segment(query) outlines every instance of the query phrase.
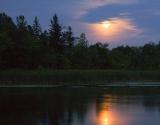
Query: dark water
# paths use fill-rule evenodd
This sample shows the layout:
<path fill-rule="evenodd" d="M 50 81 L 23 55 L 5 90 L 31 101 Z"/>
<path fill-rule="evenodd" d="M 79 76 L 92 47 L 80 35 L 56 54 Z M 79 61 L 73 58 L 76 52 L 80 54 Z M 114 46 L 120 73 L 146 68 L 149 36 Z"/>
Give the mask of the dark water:
<path fill-rule="evenodd" d="M 47 88 L 40 89 L 18 88 L 12 89 L 0 89 L 0 125 L 160 125 L 160 89 L 118 89 L 120 90 L 112 89 L 85 89 L 71 88 L 60 89 Z"/>

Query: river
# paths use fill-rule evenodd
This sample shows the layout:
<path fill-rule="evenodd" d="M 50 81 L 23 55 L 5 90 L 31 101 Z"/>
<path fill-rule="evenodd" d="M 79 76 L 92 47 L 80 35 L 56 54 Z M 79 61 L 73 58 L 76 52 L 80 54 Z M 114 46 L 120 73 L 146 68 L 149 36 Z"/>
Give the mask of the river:
<path fill-rule="evenodd" d="M 160 125 L 160 91 L 158 88 L 154 89 L 146 88 L 148 89 L 126 88 L 117 89 L 97 88 L 0 88 L 0 125 Z"/>

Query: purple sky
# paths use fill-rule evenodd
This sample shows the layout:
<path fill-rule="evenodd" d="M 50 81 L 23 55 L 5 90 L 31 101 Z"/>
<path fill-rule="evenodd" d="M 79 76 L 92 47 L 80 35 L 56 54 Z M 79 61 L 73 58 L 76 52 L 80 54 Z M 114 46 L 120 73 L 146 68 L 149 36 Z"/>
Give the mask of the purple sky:
<path fill-rule="evenodd" d="M 51 17 L 56 13 L 59 17 L 62 25 L 72 25 L 75 35 L 79 35 L 82 32 L 86 33 L 90 42 L 90 43 L 94 43 L 98 41 L 103 42 L 108 42 L 112 48 L 113 47 L 124 44 L 125 45 L 143 45 L 144 43 L 152 41 L 157 42 L 160 40 L 160 0 L 0 0 L 0 11 L 6 13 L 11 16 L 15 19 L 17 15 L 25 15 L 25 16 L 30 24 L 35 16 L 38 16 L 42 25 L 43 29 L 47 29 L 49 25 Z"/>

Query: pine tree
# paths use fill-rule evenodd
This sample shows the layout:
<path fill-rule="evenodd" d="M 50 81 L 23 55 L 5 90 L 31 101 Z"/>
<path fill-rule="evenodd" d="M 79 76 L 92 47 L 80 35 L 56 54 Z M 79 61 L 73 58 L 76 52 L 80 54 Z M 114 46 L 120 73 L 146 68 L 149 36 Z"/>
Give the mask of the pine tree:
<path fill-rule="evenodd" d="M 74 39 L 73 35 L 72 28 L 69 26 L 67 30 L 64 34 L 64 37 L 66 45 L 68 48 L 73 48 L 74 44 L 75 37 Z"/>
<path fill-rule="evenodd" d="M 16 18 L 17 24 L 17 28 L 20 29 L 24 29 L 22 30 L 26 29 L 27 25 L 27 21 L 26 21 L 24 16 L 22 15 L 21 15 Z"/>
<path fill-rule="evenodd" d="M 39 40 L 40 38 L 41 32 L 41 28 L 38 17 L 34 17 L 36 18 L 34 19 L 32 29 L 33 27 L 33 33 L 35 40 Z"/>
<path fill-rule="evenodd" d="M 44 47 L 47 48 L 49 47 L 49 40 L 48 35 L 49 35 L 47 31 L 45 30 L 46 31 L 42 32 L 40 37 Z"/>
<path fill-rule="evenodd" d="M 62 27 L 60 26 L 58 18 L 56 14 L 52 17 L 54 18 L 51 20 L 50 31 L 49 29 L 50 37 L 50 48 L 53 49 L 58 53 L 63 53 L 64 49 L 64 42 L 62 38 Z"/>
<path fill-rule="evenodd" d="M 11 45 L 11 46 L 13 45 L 14 33 L 16 29 L 16 27 L 14 23 L 10 17 L 4 13 L 0 13 L 0 48 L 5 49 Z"/>
<path fill-rule="evenodd" d="M 88 47 L 88 41 L 86 37 L 85 33 L 81 33 L 81 34 L 78 40 L 78 46 L 80 46 L 86 48 Z"/>

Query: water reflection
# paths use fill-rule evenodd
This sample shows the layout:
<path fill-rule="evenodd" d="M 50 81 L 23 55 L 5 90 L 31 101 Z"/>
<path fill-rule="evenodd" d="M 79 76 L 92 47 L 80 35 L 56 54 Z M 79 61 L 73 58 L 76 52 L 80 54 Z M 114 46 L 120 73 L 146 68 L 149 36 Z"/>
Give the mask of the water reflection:
<path fill-rule="evenodd" d="M 109 125 L 113 122 L 111 120 L 113 119 L 111 118 L 115 116 L 112 116 L 110 117 L 111 114 L 106 110 L 105 109 L 101 111 L 100 111 L 97 117 L 97 124 L 100 125 Z"/>
<path fill-rule="evenodd" d="M 0 125 L 143 125 L 141 124 L 149 125 L 153 124 L 154 125 L 159 125 L 160 123 L 160 89 L 145 91 L 140 90 L 139 92 L 132 90 L 126 90 L 128 91 L 120 90 L 116 91 L 100 89 L 57 89 L 31 90 L 25 89 L 27 90 L 14 90 L 16 91 L 5 90 L 1 91 L 0 98 Z"/>
<path fill-rule="evenodd" d="M 102 103 L 99 104 L 99 108 L 97 108 L 98 113 L 97 114 L 97 125 L 128 125 L 130 118 L 121 111 L 122 109 L 121 105 L 117 104 L 116 100 L 119 99 L 117 96 L 105 95 L 104 97 L 104 101 L 103 99 Z"/>

